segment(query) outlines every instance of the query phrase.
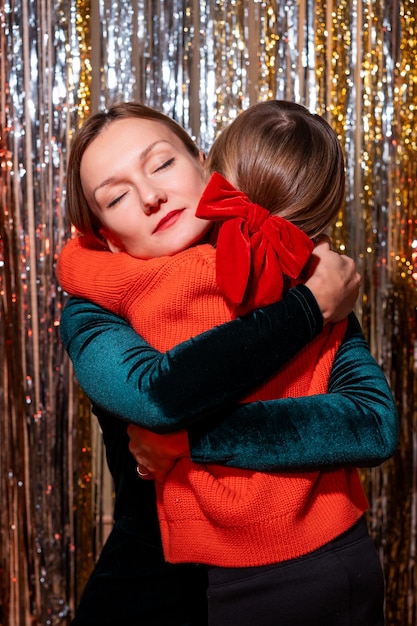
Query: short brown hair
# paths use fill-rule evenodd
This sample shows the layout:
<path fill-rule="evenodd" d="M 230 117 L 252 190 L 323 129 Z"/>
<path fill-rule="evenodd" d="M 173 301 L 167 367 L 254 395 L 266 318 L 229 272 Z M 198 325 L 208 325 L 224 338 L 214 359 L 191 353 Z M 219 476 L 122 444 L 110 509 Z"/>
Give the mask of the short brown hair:
<path fill-rule="evenodd" d="M 136 102 L 123 102 L 112 105 L 106 112 L 100 112 L 89 117 L 75 136 L 72 145 L 68 162 L 67 179 L 67 193 L 66 206 L 69 219 L 80 233 L 98 236 L 100 225 L 97 218 L 92 211 L 83 192 L 80 173 L 81 161 L 86 150 L 93 140 L 100 134 L 102 130 L 115 121 L 122 119 L 135 118 L 151 120 L 163 123 L 179 138 L 193 157 L 198 158 L 200 150 L 185 130 L 171 118 L 156 110 Z"/>
<path fill-rule="evenodd" d="M 273 214 L 279 214 L 295 224 L 312 238 L 324 232 L 335 220 L 344 200 L 345 188 L 345 168 L 343 152 L 336 134 L 329 124 L 320 116 L 312 113 L 305 107 L 289 101 L 272 100 L 258 103 L 245 110 L 227 127 L 221 132 L 208 155 L 207 166 L 210 172 L 218 171 L 237 188 L 247 194 L 250 200 L 266 208 Z"/>

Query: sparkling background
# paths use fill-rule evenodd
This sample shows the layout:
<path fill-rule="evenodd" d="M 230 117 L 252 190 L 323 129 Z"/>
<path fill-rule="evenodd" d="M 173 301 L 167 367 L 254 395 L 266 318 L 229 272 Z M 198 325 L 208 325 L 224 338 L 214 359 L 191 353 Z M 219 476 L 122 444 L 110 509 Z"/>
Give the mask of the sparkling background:
<path fill-rule="evenodd" d="M 417 220 L 416 186 L 417 174 L 417 8 L 414 0 L 329 0 L 328 4 L 311 1 L 203 0 L 3 0 L 0 6 L 0 447 L 0 620 L 2 626 L 67 624 L 102 542 L 103 479 L 101 446 L 91 424 L 89 403 L 79 390 L 59 340 L 59 316 L 65 300 L 54 275 L 55 260 L 70 230 L 65 218 L 65 170 L 72 134 L 89 114 L 117 99 L 138 99 L 162 110 L 184 125 L 206 151 L 220 129 L 251 103 L 271 97 L 293 99 L 325 115 L 340 136 L 347 158 L 348 196 L 332 232 L 335 247 L 355 257 L 363 277 L 363 291 L 357 311 L 373 352 L 389 378 L 397 400 L 401 419 L 401 445 L 396 457 L 379 468 L 362 472 L 371 503 L 369 521 L 386 572 L 388 626 L 414 626 L 417 622 L 416 538 L 417 522 L 416 337 Z"/>

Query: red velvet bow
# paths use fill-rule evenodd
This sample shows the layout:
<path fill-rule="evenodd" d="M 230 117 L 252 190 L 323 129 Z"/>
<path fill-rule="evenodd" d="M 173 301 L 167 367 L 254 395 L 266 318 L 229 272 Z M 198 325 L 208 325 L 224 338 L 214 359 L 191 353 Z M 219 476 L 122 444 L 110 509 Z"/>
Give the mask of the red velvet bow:
<path fill-rule="evenodd" d="M 251 202 L 245 194 L 237 190 L 220 174 L 214 173 L 204 191 L 196 211 L 198 217 L 215 221 L 219 220 L 223 221 L 219 228 L 216 246 L 216 278 L 219 289 L 237 308 L 239 314 L 281 300 L 284 285 L 283 273 L 294 279 L 299 277 L 314 247 L 310 238 L 292 223 L 278 216 L 272 216 L 269 211 Z"/>

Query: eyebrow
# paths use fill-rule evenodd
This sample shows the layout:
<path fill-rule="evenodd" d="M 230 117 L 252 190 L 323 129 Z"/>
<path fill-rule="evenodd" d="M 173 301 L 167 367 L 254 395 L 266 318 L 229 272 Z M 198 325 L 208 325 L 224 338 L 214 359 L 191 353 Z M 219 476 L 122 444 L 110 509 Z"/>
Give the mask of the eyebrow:
<path fill-rule="evenodd" d="M 143 162 L 151 151 L 153 150 L 155 146 L 161 143 L 168 143 L 169 145 L 173 145 L 167 140 L 165 139 L 161 139 L 153 142 L 146 147 L 139 155 L 139 162 Z M 92 194 L 95 200 L 96 192 L 100 189 L 113 183 L 116 179 L 113 175 L 103 181 L 94 189 Z"/>

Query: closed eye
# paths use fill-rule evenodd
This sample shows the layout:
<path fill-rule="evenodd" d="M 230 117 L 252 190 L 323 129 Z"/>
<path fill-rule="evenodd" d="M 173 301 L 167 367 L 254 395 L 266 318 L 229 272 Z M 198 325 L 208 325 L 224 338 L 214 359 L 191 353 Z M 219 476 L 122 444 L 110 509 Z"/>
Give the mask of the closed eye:
<path fill-rule="evenodd" d="M 174 163 L 175 159 L 174 156 L 166 161 L 160 166 L 155 170 L 155 173 L 163 170 L 168 168 Z"/>
<path fill-rule="evenodd" d="M 106 208 L 111 208 L 115 206 L 122 200 L 125 195 L 127 195 L 127 192 L 125 192 L 119 196 L 115 198 L 106 205 Z"/>

